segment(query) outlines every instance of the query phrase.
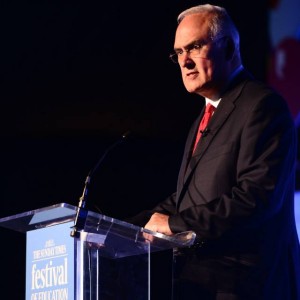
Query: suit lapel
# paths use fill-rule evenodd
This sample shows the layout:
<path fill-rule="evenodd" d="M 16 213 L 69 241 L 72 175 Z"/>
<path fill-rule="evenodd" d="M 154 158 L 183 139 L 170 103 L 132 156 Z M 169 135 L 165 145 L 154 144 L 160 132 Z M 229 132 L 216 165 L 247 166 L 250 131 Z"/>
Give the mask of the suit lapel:
<path fill-rule="evenodd" d="M 189 169 L 189 164 L 192 154 L 193 143 L 194 143 L 200 121 L 204 113 L 204 108 L 203 108 L 199 116 L 194 122 L 189 132 L 186 143 L 185 148 L 179 175 L 178 177 L 177 186 L 177 196 L 179 196 L 178 190 L 179 191 L 181 191 L 184 183 L 185 175 L 188 167 Z"/>

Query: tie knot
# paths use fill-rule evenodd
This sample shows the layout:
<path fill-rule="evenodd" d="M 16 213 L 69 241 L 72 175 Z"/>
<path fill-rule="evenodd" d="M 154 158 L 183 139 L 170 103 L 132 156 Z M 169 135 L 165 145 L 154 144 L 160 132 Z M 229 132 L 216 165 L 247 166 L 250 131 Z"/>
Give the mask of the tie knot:
<path fill-rule="evenodd" d="M 208 103 L 205 108 L 205 113 L 209 113 L 209 114 L 213 113 L 213 112 L 215 108 L 214 106 L 209 103 Z"/>
<path fill-rule="evenodd" d="M 193 151 L 195 151 L 196 148 L 199 140 L 201 136 L 206 136 L 208 131 L 207 126 L 210 120 L 215 109 L 216 108 L 212 105 L 208 103 L 205 108 L 205 112 L 200 122 L 196 137 L 196 141 L 195 142 Z"/>

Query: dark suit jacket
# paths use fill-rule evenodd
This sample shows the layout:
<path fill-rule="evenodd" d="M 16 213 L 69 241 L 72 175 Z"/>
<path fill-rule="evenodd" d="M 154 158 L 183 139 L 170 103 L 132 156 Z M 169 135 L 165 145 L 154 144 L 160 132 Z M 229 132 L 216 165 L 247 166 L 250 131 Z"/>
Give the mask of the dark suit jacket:
<path fill-rule="evenodd" d="M 189 280 L 197 281 L 212 291 L 223 291 L 239 295 L 240 299 L 300 300 L 299 288 L 300 278 L 299 245 L 294 216 L 294 196 L 296 145 L 296 133 L 294 124 L 286 103 L 279 95 L 263 84 L 255 81 L 244 70 L 227 89 L 209 124 L 206 136 L 201 138 L 194 155 L 190 155 L 199 121 L 203 115 L 203 111 L 193 125 L 188 135 L 178 181 L 176 193 L 158 205 L 152 210 L 170 215 L 169 224 L 173 233 L 191 230 L 196 231 L 199 247 L 181 251 L 187 258 L 183 266 L 182 277 Z"/>

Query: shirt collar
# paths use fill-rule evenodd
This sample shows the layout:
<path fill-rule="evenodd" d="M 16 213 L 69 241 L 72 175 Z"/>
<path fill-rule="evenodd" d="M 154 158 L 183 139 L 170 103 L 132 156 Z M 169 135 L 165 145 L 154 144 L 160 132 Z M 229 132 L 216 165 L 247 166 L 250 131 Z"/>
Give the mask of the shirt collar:
<path fill-rule="evenodd" d="M 217 108 L 217 107 L 219 104 L 221 100 L 221 98 L 217 100 L 212 100 L 208 98 L 205 98 L 206 105 L 209 103 L 216 108 Z"/>

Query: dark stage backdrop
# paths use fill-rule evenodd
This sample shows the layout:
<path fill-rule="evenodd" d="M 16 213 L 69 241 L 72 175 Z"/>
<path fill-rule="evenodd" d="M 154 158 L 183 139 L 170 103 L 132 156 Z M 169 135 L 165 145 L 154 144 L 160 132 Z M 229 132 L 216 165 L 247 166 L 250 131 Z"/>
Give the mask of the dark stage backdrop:
<path fill-rule="evenodd" d="M 118 218 L 124 218 L 146 208 L 150 208 L 174 191 L 186 134 L 191 124 L 203 105 L 202 99 L 193 95 L 188 95 L 183 86 L 178 67 L 169 61 L 168 56 L 172 49 L 177 16 L 180 11 L 202 1 L 151 1 L 147 3 L 138 1 L 24 1 L 13 0 L 1 3 L 0 93 L 1 177 L 1 203 L 0 218 L 62 202 L 77 205 L 87 174 L 108 147 L 129 129 L 132 134 L 127 141 L 109 153 L 93 178 L 88 200 L 89 207 L 93 210 L 97 206 L 107 215 Z M 226 7 L 238 25 L 241 35 L 241 47 L 245 66 L 260 79 L 265 79 L 267 56 L 269 49 L 267 1 L 231 1 L 210 1 Z M 25 235 L 1 229 L 2 244 L 1 249 L 1 299 L 24 299 L 25 289 Z"/>
<path fill-rule="evenodd" d="M 199 1 L 156 1 L 143 6 L 137 1 L 116 1 L 89 3 L 78 1 L 27 1 L 8 1 L 1 10 L 2 33 L 0 64 L 0 90 L 1 108 L 0 121 L 2 172 L 3 215 L 16 213 L 26 209 L 33 209 L 59 201 L 66 201 L 76 204 L 81 193 L 85 177 L 107 147 L 129 129 L 132 134 L 129 142 L 114 151 L 100 168 L 98 178 L 93 179 L 98 190 L 91 192 L 91 196 L 102 205 L 107 197 L 125 202 L 138 200 L 138 205 L 152 205 L 174 189 L 184 141 L 189 127 L 203 105 L 203 100 L 186 92 L 182 83 L 179 68 L 169 60 L 168 56 L 172 49 L 177 15 L 183 9 L 199 3 Z M 265 79 L 269 44 L 267 3 L 257 0 L 257 4 L 237 1 L 212 1 L 212 3 L 225 6 L 234 18 L 241 32 L 241 45 L 245 66 L 260 79 Z M 96 194 L 109 185 L 113 186 L 114 194 L 110 189 L 100 197 Z M 145 201 L 151 192 L 154 198 Z"/>

